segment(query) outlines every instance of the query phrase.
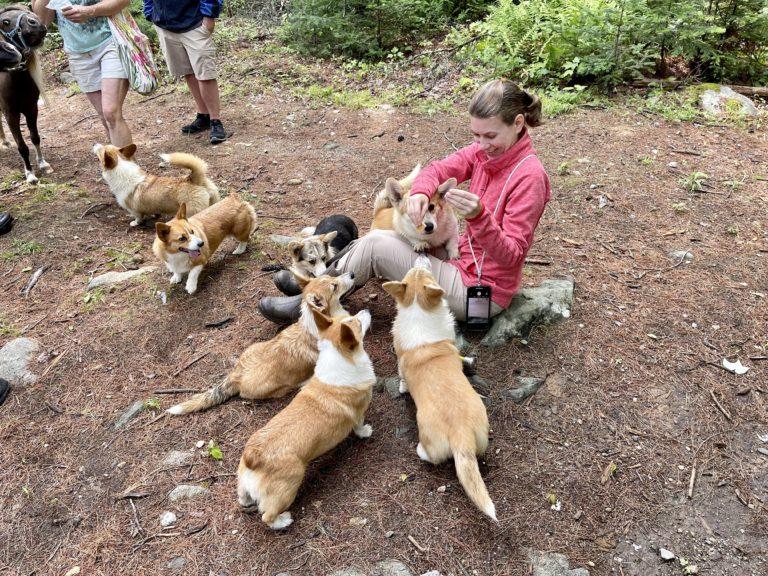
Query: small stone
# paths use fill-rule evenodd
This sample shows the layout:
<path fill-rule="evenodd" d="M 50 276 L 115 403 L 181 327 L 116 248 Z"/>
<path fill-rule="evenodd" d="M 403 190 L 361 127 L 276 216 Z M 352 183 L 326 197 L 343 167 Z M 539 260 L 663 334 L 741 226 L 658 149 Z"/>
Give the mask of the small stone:
<path fill-rule="evenodd" d="M 360 517 L 353 517 L 349 519 L 349 524 L 353 526 L 357 526 L 361 527 L 366 525 L 368 521 L 366 518 Z"/>
<path fill-rule="evenodd" d="M 171 502 L 175 502 L 187 498 L 193 498 L 199 495 L 209 494 L 211 492 L 206 488 L 201 486 L 191 485 L 179 485 L 172 490 L 168 495 L 168 497 Z"/>
<path fill-rule="evenodd" d="M 167 565 L 168 569 L 176 570 L 180 569 L 184 567 L 187 561 L 184 557 L 177 557 L 170 561 Z"/>
<path fill-rule="evenodd" d="M 185 465 L 190 463 L 194 458 L 194 454 L 190 452 L 183 452 L 174 450 L 167 454 L 162 461 L 163 467 L 172 467 Z"/>
<path fill-rule="evenodd" d="M 395 435 L 397 438 L 401 438 L 407 435 L 412 429 L 413 428 L 409 425 L 405 425 L 405 426 L 396 427 L 395 430 Z"/>
<path fill-rule="evenodd" d="M 692 253 L 693 252 L 681 250 L 676 250 L 678 251 L 673 251 L 669 253 L 669 257 L 676 262 L 682 261 L 685 263 L 689 263 L 693 261 L 694 257 Z"/>
<path fill-rule="evenodd" d="M 660 548 L 659 550 L 659 554 L 661 558 L 665 561 L 669 561 L 674 559 L 676 557 L 675 554 L 668 550 L 664 548 Z"/>
<path fill-rule="evenodd" d="M 114 284 L 126 281 L 132 278 L 155 270 L 157 266 L 147 266 L 135 270 L 131 270 L 123 272 L 109 272 L 93 278 L 89 282 L 87 288 L 89 291 L 95 288 L 102 286 Z"/>
<path fill-rule="evenodd" d="M 513 400 L 514 402 L 519 404 L 537 392 L 539 388 L 543 385 L 547 378 L 516 376 L 515 379 L 518 386 L 513 389 L 507 389 L 502 391 L 502 395 Z M 557 414 L 557 407 L 553 405 L 551 408 L 553 414 Z"/>
<path fill-rule="evenodd" d="M 401 562 L 397 560 L 383 560 L 385 561 L 378 562 L 372 571 L 370 576 L 412 576 L 411 571 Z"/>
<path fill-rule="evenodd" d="M 330 576 L 369 576 L 353 567 L 350 568 L 339 570 L 328 575 Z"/>
<path fill-rule="evenodd" d="M 166 527 L 175 524 L 177 520 L 177 516 L 173 512 L 169 511 L 166 511 L 161 514 L 160 519 L 160 523 L 162 527 Z"/>
<path fill-rule="evenodd" d="M 673 168 L 678 168 L 678 163 L 674 161 L 668 163 L 668 167 Z"/>
<path fill-rule="evenodd" d="M 287 185 L 295 186 L 299 185 L 303 183 L 303 179 L 299 178 L 292 178 L 287 181 Z"/>
<path fill-rule="evenodd" d="M 145 408 L 144 402 L 141 400 L 137 400 L 119 417 L 115 424 L 115 429 L 119 429 L 126 425 L 128 422 L 144 410 Z"/>
<path fill-rule="evenodd" d="M 390 530 L 385 533 L 385 537 L 387 538 L 391 538 L 395 533 L 394 531 Z"/>
<path fill-rule="evenodd" d="M 205 445 L 205 441 L 201 440 L 197 442 L 195 446 L 199 449 L 204 447 Z"/>
<path fill-rule="evenodd" d="M 435 570 L 433 570 L 422 574 L 421 576 L 442 576 L 441 573 Z"/>
<path fill-rule="evenodd" d="M 333 150 L 337 148 L 339 148 L 340 145 L 336 142 L 331 141 L 325 144 L 324 147 L 325 150 Z"/>
<path fill-rule="evenodd" d="M 578 510 L 573 516 L 573 519 L 577 521 L 583 516 L 583 512 L 582 510 Z"/>
<path fill-rule="evenodd" d="M 392 399 L 402 396 L 399 390 L 400 386 L 400 377 L 391 377 L 384 380 L 384 386 L 387 392 Z"/>
<path fill-rule="evenodd" d="M 81 569 L 79 566 L 75 566 L 69 570 L 65 573 L 65 576 L 75 576 L 81 573 Z"/>
<path fill-rule="evenodd" d="M 446 491 L 446 486 L 444 485 L 442 485 L 438 487 L 437 490 L 438 493 L 445 493 Z"/>

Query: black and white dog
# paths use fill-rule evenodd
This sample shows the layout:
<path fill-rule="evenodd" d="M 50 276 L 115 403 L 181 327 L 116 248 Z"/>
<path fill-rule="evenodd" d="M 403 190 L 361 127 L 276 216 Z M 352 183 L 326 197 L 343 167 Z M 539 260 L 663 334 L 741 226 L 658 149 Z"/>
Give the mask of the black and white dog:
<path fill-rule="evenodd" d="M 329 262 L 350 243 L 358 238 L 358 228 L 352 219 L 344 215 L 337 214 L 323 218 L 315 227 L 309 227 L 302 230 L 303 239 L 290 242 L 288 246 L 292 261 L 290 271 L 297 275 L 309 278 L 321 276 L 325 273 Z"/>

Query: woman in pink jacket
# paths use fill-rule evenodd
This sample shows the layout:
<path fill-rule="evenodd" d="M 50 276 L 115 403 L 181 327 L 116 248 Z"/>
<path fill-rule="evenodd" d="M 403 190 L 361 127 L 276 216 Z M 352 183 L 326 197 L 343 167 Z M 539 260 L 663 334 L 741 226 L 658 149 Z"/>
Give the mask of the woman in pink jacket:
<path fill-rule="evenodd" d="M 480 286 L 482 295 L 490 292 L 490 315 L 494 316 L 508 306 L 519 287 L 526 255 L 533 241 L 534 232 L 551 194 L 549 179 L 533 148 L 527 128 L 541 125 L 541 101 L 508 80 L 495 80 L 484 85 L 473 97 L 469 108 L 471 129 L 475 142 L 442 160 L 430 163 L 415 179 L 408 202 L 408 214 L 416 225 L 420 224 L 438 185 L 454 176 L 459 183 L 470 180 L 469 191 L 453 189 L 446 193 L 446 201 L 466 220 L 466 229 L 459 239 L 459 259 L 445 261 L 430 255 L 432 272 L 445 292 L 450 308 L 458 320 L 466 320 L 468 290 Z M 362 286 L 373 276 L 389 280 L 401 280 L 418 258 L 410 244 L 393 232 L 375 230 L 353 243 L 335 265 L 337 272 L 354 272 L 356 286 Z M 264 298 L 259 307 L 265 316 L 276 321 L 294 320 L 298 315 L 298 300 L 282 298 Z"/>

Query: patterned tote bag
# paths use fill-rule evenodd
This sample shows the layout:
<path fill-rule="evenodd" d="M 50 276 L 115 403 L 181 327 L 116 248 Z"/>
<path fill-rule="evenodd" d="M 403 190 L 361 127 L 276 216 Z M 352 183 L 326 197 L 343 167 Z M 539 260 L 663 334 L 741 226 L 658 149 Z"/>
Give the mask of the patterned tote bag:
<path fill-rule="evenodd" d="M 112 34 L 122 65 L 128 76 L 131 88 L 140 94 L 147 95 L 153 92 L 158 86 L 158 71 L 154 62 L 150 43 L 148 38 L 141 31 L 133 18 L 126 9 L 108 18 Z"/>

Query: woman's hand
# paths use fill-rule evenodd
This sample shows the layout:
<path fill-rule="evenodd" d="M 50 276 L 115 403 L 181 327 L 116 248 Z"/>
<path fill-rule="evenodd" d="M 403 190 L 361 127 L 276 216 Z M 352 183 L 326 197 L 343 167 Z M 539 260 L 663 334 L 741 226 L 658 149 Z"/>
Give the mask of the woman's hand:
<path fill-rule="evenodd" d="M 472 218 L 478 215 L 482 210 L 482 204 L 479 197 L 474 193 L 455 188 L 446 191 L 445 199 L 459 214 L 465 218 Z"/>
<path fill-rule="evenodd" d="M 61 14 L 67 19 L 74 23 L 81 24 L 95 17 L 95 6 L 80 6 L 74 5 L 66 7 L 61 10 Z"/>
<path fill-rule="evenodd" d="M 420 226 L 429 203 L 429 198 L 423 194 L 418 194 L 408 197 L 407 213 L 413 223 L 416 227 Z"/>
<path fill-rule="evenodd" d="M 202 24 L 208 31 L 211 35 L 214 31 L 215 25 L 215 19 L 213 18 L 208 17 L 204 17 L 202 23 Z"/>

